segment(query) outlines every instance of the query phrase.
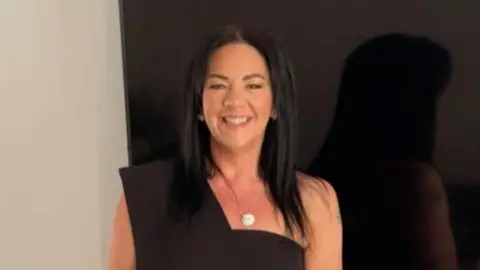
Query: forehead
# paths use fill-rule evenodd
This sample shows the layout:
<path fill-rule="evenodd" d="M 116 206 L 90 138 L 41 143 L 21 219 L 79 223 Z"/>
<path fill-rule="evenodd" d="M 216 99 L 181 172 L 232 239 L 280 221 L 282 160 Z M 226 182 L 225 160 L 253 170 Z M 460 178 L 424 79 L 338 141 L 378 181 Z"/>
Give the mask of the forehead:
<path fill-rule="evenodd" d="M 209 73 L 220 73 L 229 77 L 242 76 L 248 73 L 259 73 L 265 76 L 268 76 L 268 68 L 264 58 L 253 46 L 243 43 L 237 43 L 225 45 L 217 49 L 212 55 L 209 62 Z"/>

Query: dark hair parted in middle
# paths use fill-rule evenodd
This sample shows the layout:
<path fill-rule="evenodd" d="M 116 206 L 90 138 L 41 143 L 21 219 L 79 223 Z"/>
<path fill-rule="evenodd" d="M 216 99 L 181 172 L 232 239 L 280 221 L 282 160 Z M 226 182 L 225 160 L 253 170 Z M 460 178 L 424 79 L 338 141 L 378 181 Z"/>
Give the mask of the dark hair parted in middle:
<path fill-rule="evenodd" d="M 270 120 L 267 125 L 259 160 L 259 172 L 269 189 L 272 200 L 283 216 L 287 231 L 292 234 L 297 229 L 304 237 L 306 218 L 305 212 L 301 199 L 295 171 L 297 118 L 295 82 L 291 64 L 285 53 L 271 36 L 264 32 L 256 31 L 235 26 L 229 26 L 222 28 L 219 32 L 208 38 L 206 43 L 192 60 L 187 71 L 186 84 L 184 91 L 184 112 L 182 124 L 180 157 L 177 166 L 177 174 L 174 181 L 174 202 L 180 207 L 181 211 L 191 217 L 201 208 L 209 191 L 207 181 L 217 169 L 212 157 L 210 145 L 210 132 L 205 124 L 197 119 L 202 110 L 202 94 L 211 56 L 217 49 L 225 45 L 237 43 L 245 43 L 255 48 L 264 58 L 270 74 L 271 86 L 273 97 L 273 104 L 277 117 L 275 121 Z"/>

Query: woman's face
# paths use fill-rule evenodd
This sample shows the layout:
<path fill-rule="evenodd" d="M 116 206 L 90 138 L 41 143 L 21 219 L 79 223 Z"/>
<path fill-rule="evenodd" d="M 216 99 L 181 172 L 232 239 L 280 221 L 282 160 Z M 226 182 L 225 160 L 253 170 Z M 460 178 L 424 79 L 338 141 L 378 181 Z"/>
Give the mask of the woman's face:
<path fill-rule="evenodd" d="M 250 146 L 257 146 L 262 143 L 269 117 L 275 117 L 269 72 L 264 58 L 254 47 L 243 43 L 236 43 L 222 46 L 214 52 L 210 60 L 204 86 L 202 99 L 203 115 L 214 142 L 231 150 L 236 150 Z"/>

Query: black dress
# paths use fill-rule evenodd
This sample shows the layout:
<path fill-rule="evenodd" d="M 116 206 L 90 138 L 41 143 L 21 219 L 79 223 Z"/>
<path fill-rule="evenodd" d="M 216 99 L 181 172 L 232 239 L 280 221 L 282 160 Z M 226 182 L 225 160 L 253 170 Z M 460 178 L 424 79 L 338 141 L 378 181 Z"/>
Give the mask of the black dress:
<path fill-rule="evenodd" d="M 173 180 L 173 162 L 165 161 L 158 161 L 137 167 L 124 168 L 120 170 L 129 213 L 134 241 L 136 261 L 136 270 L 239 270 L 304 270 L 304 250 L 297 242 L 276 234 L 263 231 L 245 230 L 232 230 L 217 199 L 211 190 L 201 210 L 189 221 L 175 221 L 167 213 L 170 185 Z"/>

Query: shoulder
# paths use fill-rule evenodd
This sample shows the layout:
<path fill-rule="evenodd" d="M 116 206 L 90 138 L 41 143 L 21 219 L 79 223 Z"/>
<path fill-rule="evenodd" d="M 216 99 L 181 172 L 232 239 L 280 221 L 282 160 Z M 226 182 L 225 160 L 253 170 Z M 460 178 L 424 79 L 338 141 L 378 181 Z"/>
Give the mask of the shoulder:
<path fill-rule="evenodd" d="M 157 231 L 157 225 L 161 220 L 165 213 L 166 197 L 168 192 L 167 185 L 169 181 L 173 178 L 174 164 L 173 160 L 164 160 L 148 163 L 143 165 L 120 168 L 119 171 L 123 186 L 123 192 L 117 205 L 110 246 L 109 269 L 133 269 L 135 264 L 135 250 L 139 247 L 147 246 L 150 240 Z"/>
<path fill-rule="evenodd" d="M 339 205 L 337 195 L 334 189 L 330 183 L 323 179 L 315 177 L 313 177 L 303 173 L 297 173 L 299 184 L 299 189 L 309 224 L 308 233 L 310 238 L 315 238 L 327 231 L 337 230 L 341 231 L 341 222 Z"/>
<path fill-rule="evenodd" d="M 147 180 L 145 179 L 157 178 L 160 176 L 172 176 L 174 165 L 174 160 L 169 159 L 167 160 L 159 160 L 141 165 L 125 167 L 120 168 L 119 171 L 122 178 L 128 179 L 135 178 L 140 180 L 142 179 Z"/>
<path fill-rule="evenodd" d="M 306 269 L 317 269 L 322 268 L 335 270 L 341 269 L 342 261 L 342 227 L 339 206 L 336 192 L 330 183 L 323 179 L 310 176 L 303 173 L 297 173 L 297 177 L 299 182 L 299 187 L 306 212 L 309 224 L 307 235 L 308 239 L 306 239 L 308 245 L 306 255 Z"/>
<path fill-rule="evenodd" d="M 170 189 L 170 184 L 174 177 L 174 160 L 160 160 L 142 165 L 122 168 L 119 170 L 123 187 L 123 191 L 130 215 L 131 219 L 138 220 L 144 219 L 152 215 L 153 212 L 158 211 L 164 212 Z"/>
<path fill-rule="evenodd" d="M 311 208 L 319 209 L 319 207 L 336 216 L 338 214 L 333 212 L 338 210 L 338 202 L 337 195 L 333 187 L 330 183 L 323 179 L 316 177 L 311 176 L 307 174 L 301 172 L 297 172 L 297 177 L 299 185 L 301 196 L 308 214 L 308 210 Z M 309 213 L 311 215 L 318 212 L 316 211 L 312 211 L 315 213 Z"/>
<path fill-rule="evenodd" d="M 173 177 L 174 171 L 174 160 L 159 160 L 153 162 L 136 166 L 124 167 L 119 169 L 120 174 L 124 190 L 127 191 L 131 189 L 135 190 L 142 189 L 154 189 L 158 188 L 163 189 L 168 186 L 169 183 Z"/>

